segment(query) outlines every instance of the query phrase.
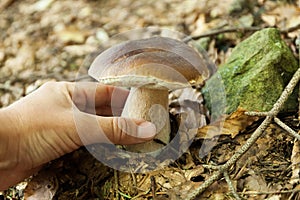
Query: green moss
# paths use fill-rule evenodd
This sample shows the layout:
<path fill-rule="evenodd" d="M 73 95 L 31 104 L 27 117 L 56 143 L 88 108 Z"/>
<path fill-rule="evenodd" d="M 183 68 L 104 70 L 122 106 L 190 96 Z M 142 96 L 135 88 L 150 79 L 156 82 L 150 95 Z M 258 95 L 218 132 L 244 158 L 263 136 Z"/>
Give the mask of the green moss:
<path fill-rule="evenodd" d="M 226 113 L 230 113 L 236 110 L 239 106 L 248 110 L 265 111 L 269 111 L 280 95 L 295 71 L 297 70 L 298 66 L 297 62 L 290 50 L 283 40 L 281 38 L 277 29 L 269 28 L 257 32 L 242 42 L 234 48 L 231 55 L 226 63 L 220 67 L 218 72 L 222 78 L 226 93 Z M 218 101 L 211 99 L 212 94 L 215 94 L 214 98 L 219 99 L 224 97 L 215 92 L 217 86 L 216 83 L 216 74 L 208 81 L 202 91 L 205 99 L 209 108 L 212 109 L 211 101 Z M 286 107 L 286 109 L 293 109 L 297 107 L 296 102 L 296 97 L 293 98 Z"/>

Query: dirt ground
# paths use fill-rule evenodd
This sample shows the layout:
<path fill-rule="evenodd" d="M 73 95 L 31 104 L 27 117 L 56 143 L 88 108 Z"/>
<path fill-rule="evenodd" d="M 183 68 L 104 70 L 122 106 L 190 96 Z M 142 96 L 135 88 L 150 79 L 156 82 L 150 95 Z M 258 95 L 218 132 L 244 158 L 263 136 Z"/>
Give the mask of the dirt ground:
<path fill-rule="evenodd" d="M 47 81 L 74 81 L 79 79 L 92 80 L 85 76 L 86 70 L 96 56 L 110 44 L 110 38 L 119 33 L 138 28 L 158 26 L 192 36 L 207 51 L 211 61 L 218 65 L 223 64 L 234 46 L 257 30 L 267 27 L 277 27 L 281 32 L 284 39 L 298 60 L 298 51 L 295 44 L 300 28 L 300 1 L 242 0 L 226 0 L 221 2 L 213 0 L 163 0 L 159 1 L 149 0 L 110 0 L 22 0 L 1 0 L 0 5 L 0 106 L 5 107 L 36 89 Z M 101 164 L 83 148 L 54 161 L 45 167 L 41 173 L 0 194 L 0 199 L 22 199 L 26 196 L 36 195 L 35 199 L 57 199 L 61 200 L 74 199 L 176 199 L 176 193 L 184 193 L 199 185 L 213 173 L 212 169 L 202 168 L 202 164 L 224 164 L 250 136 L 262 120 L 256 118 L 233 138 L 229 135 L 221 135 L 212 151 L 205 157 L 199 158 L 199 147 L 204 142 L 203 138 L 194 141 L 189 151 L 181 156 L 177 161 L 161 171 L 145 174 L 120 173 Z M 299 143 L 278 125 L 272 124 L 257 142 L 228 172 L 238 194 L 247 199 L 299 199 L 299 177 L 293 175 L 297 167 L 294 154 L 300 151 Z M 201 195 L 201 199 L 234 199 L 224 179 L 219 179 Z M 298 115 L 297 110 L 291 113 L 284 113 L 279 117 L 295 130 L 299 131 Z M 172 126 L 176 126 L 176 115 Z"/>

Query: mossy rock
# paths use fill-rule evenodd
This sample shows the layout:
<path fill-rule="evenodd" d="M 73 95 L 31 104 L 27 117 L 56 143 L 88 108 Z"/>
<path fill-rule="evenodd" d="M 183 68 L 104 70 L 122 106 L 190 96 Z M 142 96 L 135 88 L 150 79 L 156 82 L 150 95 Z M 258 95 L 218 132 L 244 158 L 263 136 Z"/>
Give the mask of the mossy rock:
<path fill-rule="evenodd" d="M 205 100 L 209 109 L 212 109 L 212 101 L 214 106 L 218 106 L 217 102 L 224 98 L 224 93 L 219 94 L 220 84 L 224 84 L 226 99 L 225 113 L 229 114 L 233 112 L 239 107 L 253 111 L 269 111 L 278 98 L 296 70 L 298 69 L 298 63 L 290 50 L 286 44 L 281 38 L 277 29 L 273 28 L 268 28 L 257 32 L 236 46 L 233 50 L 231 55 L 228 59 L 226 63 L 219 67 L 218 73 L 211 77 L 207 82 L 205 86 L 202 90 Z M 285 106 L 284 110 L 297 110 L 297 99 L 294 93 Z"/>

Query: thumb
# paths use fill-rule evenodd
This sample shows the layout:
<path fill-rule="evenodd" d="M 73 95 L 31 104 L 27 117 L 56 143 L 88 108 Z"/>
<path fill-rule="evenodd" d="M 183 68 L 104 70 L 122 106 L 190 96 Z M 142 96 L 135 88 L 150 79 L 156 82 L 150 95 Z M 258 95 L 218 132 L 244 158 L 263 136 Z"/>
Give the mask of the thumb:
<path fill-rule="evenodd" d="M 134 119 L 119 117 L 99 117 L 99 124 L 102 130 L 107 137 L 110 141 L 116 144 L 122 144 L 126 145 L 129 144 L 133 144 L 145 142 L 151 139 L 155 136 L 156 132 L 156 128 L 155 125 L 147 121 L 143 120 Z"/>
<path fill-rule="evenodd" d="M 149 122 L 139 119 L 135 119 L 119 117 L 103 117 L 84 113 L 79 117 L 75 117 L 76 127 L 82 143 L 86 145 L 94 143 L 110 143 L 127 145 L 132 144 L 142 143 L 153 139 L 156 134 L 156 129 L 155 125 Z"/>

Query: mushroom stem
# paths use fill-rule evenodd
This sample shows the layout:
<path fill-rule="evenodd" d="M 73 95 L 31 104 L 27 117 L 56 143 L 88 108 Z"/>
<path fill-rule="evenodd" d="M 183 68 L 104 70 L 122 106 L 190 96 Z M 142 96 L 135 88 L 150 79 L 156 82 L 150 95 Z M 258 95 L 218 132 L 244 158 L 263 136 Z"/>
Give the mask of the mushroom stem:
<path fill-rule="evenodd" d="M 155 141 L 150 141 L 142 144 L 130 145 L 125 148 L 130 151 L 139 152 L 149 152 L 158 150 L 166 144 L 169 143 L 170 135 L 170 127 L 168 107 L 168 89 L 157 89 L 142 87 L 137 88 L 131 88 L 126 104 L 122 113 L 122 117 L 125 117 L 139 119 L 144 119 L 152 122 L 156 126 L 157 132 L 156 139 L 163 143 L 158 143 Z"/>

